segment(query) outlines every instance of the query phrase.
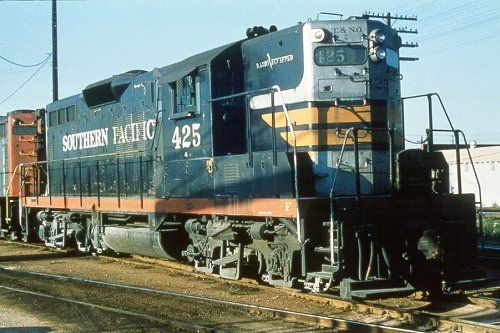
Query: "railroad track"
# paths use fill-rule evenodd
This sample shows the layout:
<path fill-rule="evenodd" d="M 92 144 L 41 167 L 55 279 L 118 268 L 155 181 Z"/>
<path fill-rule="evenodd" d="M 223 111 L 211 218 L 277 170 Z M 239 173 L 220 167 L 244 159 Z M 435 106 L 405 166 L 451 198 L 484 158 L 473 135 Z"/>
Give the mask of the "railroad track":
<path fill-rule="evenodd" d="M 137 312 L 121 309 L 116 307 L 106 306 L 95 303 L 88 302 L 62 297 L 41 292 L 37 292 L 24 289 L 16 288 L 0 284 L 0 289 L 2 289 L 19 294 L 39 297 L 48 299 L 52 302 L 62 302 L 90 308 L 97 309 L 121 315 L 138 318 L 167 326 L 167 327 L 179 330 L 193 330 L 199 332 L 215 332 L 216 330 L 209 326 L 193 324 L 177 320 L 166 319 Z"/>
<path fill-rule="evenodd" d="M 459 318 L 447 318 L 428 312 L 424 309 L 400 309 L 393 307 L 346 300 L 330 295 L 297 293 L 292 291 L 287 291 L 290 295 L 300 298 L 316 301 L 323 304 L 327 303 L 333 306 L 351 310 L 361 313 L 380 315 L 386 315 L 392 318 L 397 318 L 412 325 L 422 331 L 430 331 L 434 330 L 460 332 L 499 332 L 498 320 L 493 316 L 488 322 L 481 322 Z M 374 332 L 376 327 L 378 332 L 405 332 L 399 328 L 380 326 L 326 316 L 255 305 L 192 295 L 179 294 L 174 292 L 106 282 L 63 275 L 43 273 L 23 270 L 13 270 L 27 274 L 42 276 L 49 278 L 64 280 L 70 280 L 100 285 L 134 290 L 151 293 L 196 299 L 206 302 L 211 302 L 240 307 L 256 313 L 274 318 L 280 318 L 311 325 L 317 325 L 322 327 L 352 330 L 354 326 L 357 331 L 365 331 Z M 169 268 L 182 271 L 186 273 L 198 276 L 203 274 L 194 271 L 191 266 L 178 263 L 167 262 L 162 260 L 141 257 L 132 259 L 109 256 L 104 257 L 121 263 L 139 264 L 160 264 Z M 467 298 L 472 303 L 490 309 L 497 310 L 499 303 L 498 299 L 472 295 Z M 250 281 L 231 281 L 238 284 L 246 285 L 250 284 L 254 287 L 266 289 L 272 289 L 273 287 L 258 285 Z M 208 274 L 203 277 L 212 278 Z"/>
<path fill-rule="evenodd" d="M 268 317 L 282 319 L 304 324 L 350 331 L 363 332 L 415 332 L 414 330 L 410 330 L 349 320 L 327 316 L 287 310 L 274 307 L 268 307 L 245 303 L 161 290 L 76 277 L 58 274 L 51 274 L 18 269 L 1 269 L 44 278 L 78 282 L 107 287 L 111 287 L 193 300 L 204 302 L 242 308 L 251 312 Z M 450 330 L 454 332 L 497 332 L 499 328 L 493 324 L 481 323 L 459 319 L 449 320 L 428 314 L 398 311 L 398 315 L 411 324 L 420 326 L 418 331 Z M 122 309 L 50 295 L 0 285 L 0 288 L 82 305 L 100 308 L 104 310 L 142 318 L 182 329 L 194 329 L 206 332 L 211 332 L 215 330 L 209 326 L 195 325 L 179 321 L 173 321 Z M 353 307 L 358 311 L 364 311 L 368 314 L 380 311 L 381 307 L 353 303 Z M 331 299 L 336 303 L 346 301 L 337 299 L 329 295 L 315 295 L 314 297 Z M 396 311 L 388 307 L 382 309 L 387 312 Z"/>
<path fill-rule="evenodd" d="M 320 315 L 316 315 L 302 312 L 293 311 L 272 307 L 268 307 L 245 303 L 225 300 L 175 292 L 128 285 L 75 277 L 57 274 L 52 274 L 16 269 L 12 269 L 0 268 L 3 270 L 46 278 L 69 281 L 73 281 L 100 286 L 110 287 L 168 296 L 228 306 L 241 308 L 254 313 L 268 317 L 277 318 L 310 325 L 349 331 L 362 332 L 375 332 L 392 333 L 415 332 L 415 330 L 411 330 L 367 323 Z M 7 286 L 0 284 L 0 288 L 19 293 L 27 294 L 75 304 L 97 308 L 104 310 L 137 317 L 170 325 L 182 329 L 194 329 L 204 332 L 220 331 L 209 326 L 191 324 L 186 322 L 167 320 L 160 318 L 135 312 L 107 306 L 103 306 L 95 303 L 84 302 L 72 299 Z"/>
<path fill-rule="evenodd" d="M 394 307 L 378 304 L 375 306 L 366 304 L 365 302 L 354 302 L 354 307 L 360 311 L 381 311 L 385 311 L 391 316 L 401 316 L 408 322 L 423 328 L 426 331 L 440 331 L 463 332 L 481 332 L 485 333 L 496 332 L 500 332 L 500 315 L 495 311 L 488 310 L 498 310 L 499 299 L 476 296 L 466 297 L 470 303 L 481 307 L 488 311 L 488 315 L 474 320 L 466 319 L 458 317 L 451 318 L 446 315 L 440 315 L 445 307 L 429 308 L 426 307 L 407 310 L 398 309 Z M 457 300 L 457 295 L 444 295 L 441 299 L 448 304 L 453 300 Z M 332 299 L 338 303 L 339 297 L 327 294 L 318 294 L 319 297 Z M 460 297 L 459 301 L 463 301 L 464 297 Z"/>
<path fill-rule="evenodd" d="M 323 303 L 327 302 L 331 306 L 349 309 L 362 313 L 373 314 L 383 314 L 388 315 L 393 318 L 399 318 L 413 325 L 420 327 L 424 331 L 430 331 L 434 330 L 460 332 L 480 332 L 485 333 L 496 332 L 500 332 L 500 314 L 495 318 L 486 317 L 475 320 L 471 320 L 460 318 L 449 318 L 443 317 L 438 314 L 439 310 L 432 311 L 419 308 L 407 310 L 389 306 L 353 300 L 347 300 L 331 294 L 299 293 L 285 289 L 291 296 L 307 299 Z M 486 309 L 497 310 L 500 308 L 500 299 L 498 298 L 474 295 L 446 294 L 440 298 L 443 302 L 452 303 L 468 303 L 480 306 Z M 195 272 L 192 266 L 180 263 L 138 256 L 134 256 L 132 259 L 107 256 L 105 257 L 119 262 L 157 264 L 173 269 L 182 271 L 189 274 L 199 275 L 203 275 L 199 272 Z M 256 286 L 256 280 L 243 279 L 239 281 L 232 281 L 233 283 Z M 494 291 L 499 292 L 499 287 L 484 289 L 481 292 Z M 268 289 L 274 287 L 258 284 L 258 288 Z M 219 279 L 208 275 L 204 275 L 208 278 Z"/>

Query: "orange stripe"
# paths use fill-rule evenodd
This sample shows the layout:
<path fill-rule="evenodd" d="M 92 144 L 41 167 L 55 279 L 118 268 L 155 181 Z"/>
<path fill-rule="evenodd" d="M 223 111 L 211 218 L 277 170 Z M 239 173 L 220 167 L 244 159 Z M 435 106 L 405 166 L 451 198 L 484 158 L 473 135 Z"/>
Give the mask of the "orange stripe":
<path fill-rule="evenodd" d="M 372 118 L 371 113 L 377 111 L 373 106 L 355 106 L 353 107 L 340 107 L 318 108 L 304 108 L 289 111 L 290 120 L 295 126 L 315 124 L 334 123 L 364 123 L 368 125 Z M 284 112 L 275 112 L 275 123 L 277 128 L 286 127 L 286 118 Z M 261 115 L 262 119 L 270 126 L 272 126 L 272 113 L 268 113 Z"/>
<path fill-rule="evenodd" d="M 120 203 L 118 206 L 118 198 L 114 197 L 101 197 L 99 200 L 95 197 L 83 197 L 81 206 L 80 203 L 80 197 L 57 197 L 53 196 L 52 198 L 46 197 L 23 197 L 22 200 L 23 207 L 59 209 L 81 211 L 121 212 L 142 213 L 158 212 L 192 214 L 198 215 L 209 214 L 243 216 L 284 217 L 292 218 L 296 216 L 296 201 L 293 199 L 268 199 L 264 198 L 248 199 L 196 199 L 174 198 L 167 199 L 151 198 L 147 198 L 143 199 L 142 206 L 140 198 L 120 198 Z"/>
<path fill-rule="evenodd" d="M 324 130 L 303 130 L 295 131 L 296 139 L 296 146 L 299 147 L 309 146 L 342 145 L 344 140 L 344 130 L 340 136 L 337 129 L 326 129 Z M 360 131 L 359 135 L 358 142 L 361 143 L 371 142 L 372 136 L 364 131 Z M 292 135 L 288 132 L 279 133 L 283 139 L 287 141 L 290 145 L 294 144 Z M 346 144 L 353 144 L 352 139 L 348 139 Z"/>

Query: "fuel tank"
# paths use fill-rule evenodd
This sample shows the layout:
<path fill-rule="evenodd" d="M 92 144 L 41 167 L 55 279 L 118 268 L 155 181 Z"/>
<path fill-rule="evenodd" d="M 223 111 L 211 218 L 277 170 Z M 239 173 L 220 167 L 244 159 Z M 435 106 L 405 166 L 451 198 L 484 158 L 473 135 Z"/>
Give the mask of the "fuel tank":
<path fill-rule="evenodd" d="M 178 261 L 181 257 L 181 248 L 186 246 L 175 237 L 174 233 L 166 231 L 153 231 L 146 227 L 124 226 L 107 226 L 102 235 L 102 239 L 107 246 L 114 251 L 120 253 L 138 254 L 143 256 L 173 260 Z"/>

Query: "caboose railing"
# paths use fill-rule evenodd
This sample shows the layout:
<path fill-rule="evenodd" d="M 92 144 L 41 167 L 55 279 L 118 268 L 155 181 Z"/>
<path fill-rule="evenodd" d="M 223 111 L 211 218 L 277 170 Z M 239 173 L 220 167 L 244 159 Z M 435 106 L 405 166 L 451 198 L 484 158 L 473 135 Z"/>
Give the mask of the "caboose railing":
<path fill-rule="evenodd" d="M 31 184 L 26 181 L 27 175 L 23 175 L 22 173 L 24 169 L 23 164 L 19 164 L 14 168 L 13 172 L 8 172 L 0 174 L 3 178 L 3 182 L 4 181 L 8 180 L 8 185 L 4 184 L 5 194 L 5 226 L 0 219 L 0 232 L 9 232 L 9 229 L 6 227 L 12 226 L 12 220 L 11 203 L 19 199 L 23 189 L 27 184 Z M 10 192 L 13 188 L 14 182 L 17 176 L 19 183 L 18 182 L 19 193 L 15 194 L 10 194 Z M 25 173 L 29 172 L 26 169 Z"/>
<path fill-rule="evenodd" d="M 10 206 L 9 202 L 13 196 L 12 197 L 9 193 L 12 187 L 12 185 L 17 174 L 19 170 L 19 165 L 16 165 L 16 166 L 9 179 L 9 181 L 5 194 L 5 207 L 6 213 L 5 217 L 6 225 L 11 225 L 11 218 L 9 209 L 10 211 Z M 0 224 L 2 230 L 0 231 L 4 231 L 2 225 Z M 21 183 L 19 183 L 20 185 L 21 187 Z"/>

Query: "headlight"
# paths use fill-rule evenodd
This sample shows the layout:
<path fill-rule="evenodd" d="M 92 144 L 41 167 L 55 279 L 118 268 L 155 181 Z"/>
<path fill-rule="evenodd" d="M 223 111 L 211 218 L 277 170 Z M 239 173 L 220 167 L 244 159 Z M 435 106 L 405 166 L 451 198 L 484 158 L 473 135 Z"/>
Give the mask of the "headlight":
<path fill-rule="evenodd" d="M 385 59 L 386 57 L 386 51 L 384 48 L 380 47 L 374 47 L 370 52 L 370 59 L 375 62 L 381 61 Z"/>
<path fill-rule="evenodd" d="M 382 30 L 378 29 L 375 29 L 370 32 L 369 37 L 370 40 L 378 44 L 381 44 L 385 42 L 386 37 Z"/>
<path fill-rule="evenodd" d="M 326 35 L 325 31 L 322 29 L 313 29 L 311 30 L 313 42 L 321 42 L 325 39 Z"/>
<path fill-rule="evenodd" d="M 386 50 L 381 48 L 376 48 L 376 55 L 379 60 L 382 60 L 386 58 Z"/>

